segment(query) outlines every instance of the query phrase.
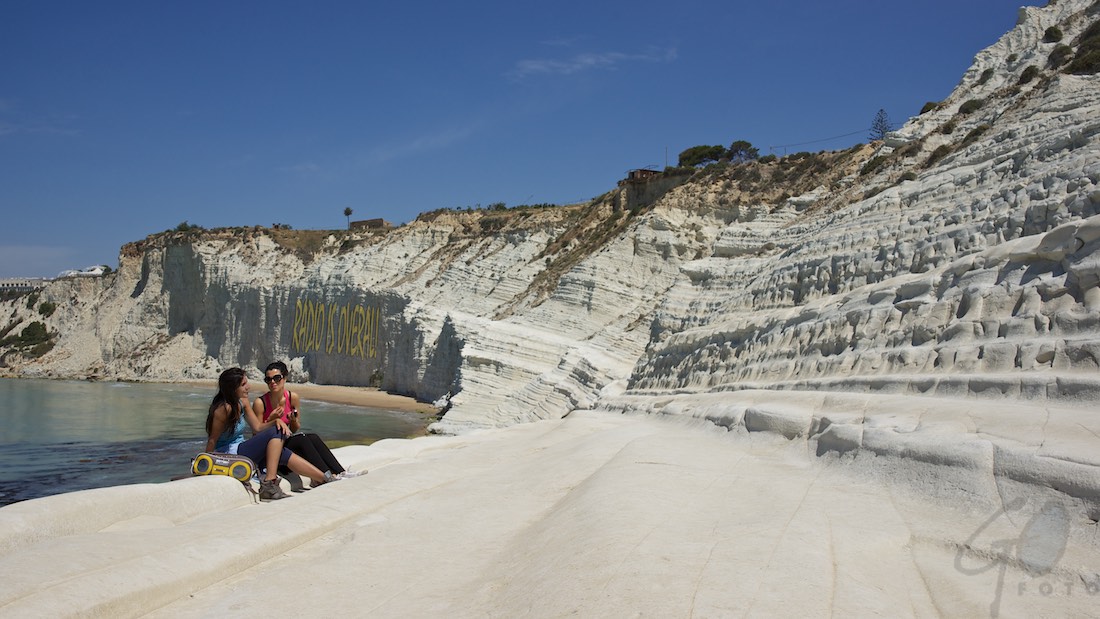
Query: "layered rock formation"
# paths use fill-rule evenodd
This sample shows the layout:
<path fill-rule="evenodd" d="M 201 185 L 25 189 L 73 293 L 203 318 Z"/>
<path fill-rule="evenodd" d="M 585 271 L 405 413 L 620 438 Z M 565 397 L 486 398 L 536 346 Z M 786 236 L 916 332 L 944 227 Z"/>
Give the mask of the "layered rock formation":
<path fill-rule="evenodd" d="M 313 382 L 379 386 L 430 401 L 444 398 L 449 408 L 436 429 L 447 433 L 559 417 L 584 408 L 702 417 L 732 429 L 773 431 L 811 443 L 819 453 L 869 453 L 976 471 L 973 494 L 995 496 L 1001 483 L 1042 483 L 1089 501 L 1100 497 L 1100 457 L 1074 434 L 1100 435 L 1100 420 L 1083 412 L 1100 397 L 1100 77 L 1062 73 L 1047 60 L 1058 44 L 1043 41 L 1047 27 L 1058 26 L 1068 45 L 1100 17 L 1095 2 L 1062 0 L 1044 8 L 1022 8 L 1018 26 L 979 55 L 952 95 L 882 142 L 838 152 L 793 155 L 774 162 L 726 166 L 624 186 L 589 203 L 560 208 L 432 214 L 393 231 L 352 235 L 257 229 L 161 234 L 123 248 L 118 271 L 105 279 L 56 281 L 41 293 L 59 309 L 44 319 L 19 299 L 0 305 L 0 324 L 15 330 L 40 319 L 57 337 L 54 349 L 36 360 L 8 351 L 3 361 L 14 375 L 169 380 L 215 377 L 224 366 L 256 367 L 280 357 Z"/>

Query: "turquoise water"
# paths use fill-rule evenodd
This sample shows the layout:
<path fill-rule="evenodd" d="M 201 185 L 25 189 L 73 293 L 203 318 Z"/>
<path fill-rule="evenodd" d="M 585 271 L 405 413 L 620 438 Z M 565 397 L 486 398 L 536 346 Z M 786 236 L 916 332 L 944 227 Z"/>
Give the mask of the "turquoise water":
<path fill-rule="evenodd" d="M 133 383 L 0 379 L 0 506 L 23 500 L 84 489 L 134 483 L 161 482 L 189 473 L 190 459 L 205 447 L 205 417 L 215 389 L 175 384 L 137 384 Z M 414 413 L 302 400 L 303 430 L 317 432 L 326 442 L 369 442 L 383 438 L 408 436 L 422 426 L 422 419 Z"/>

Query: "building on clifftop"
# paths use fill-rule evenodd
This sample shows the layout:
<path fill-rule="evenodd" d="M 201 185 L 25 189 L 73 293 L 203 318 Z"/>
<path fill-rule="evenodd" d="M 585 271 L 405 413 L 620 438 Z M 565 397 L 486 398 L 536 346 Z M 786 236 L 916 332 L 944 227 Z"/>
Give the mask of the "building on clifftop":
<path fill-rule="evenodd" d="M 350 228 L 353 230 L 385 230 L 393 228 L 393 224 L 381 218 L 375 218 L 364 220 L 354 221 L 350 223 Z"/>

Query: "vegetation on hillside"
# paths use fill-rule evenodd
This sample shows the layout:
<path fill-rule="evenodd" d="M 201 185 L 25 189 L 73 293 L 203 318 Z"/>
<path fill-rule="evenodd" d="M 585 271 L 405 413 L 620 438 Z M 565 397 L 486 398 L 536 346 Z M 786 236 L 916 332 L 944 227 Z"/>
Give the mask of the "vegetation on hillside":
<path fill-rule="evenodd" d="M 877 141 L 885 138 L 892 128 L 889 118 L 885 110 L 880 108 L 873 119 L 869 136 L 870 141 Z"/>
<path fill-rule="evenodd" d="M 830 209 L 870 196 L 898 183 L 916 179 L 919 170 L 937 165 L 946 157 L 991 135 L 996 118 L 1014 105 L 1021 105 L 1026 95 L 1051 85 L 1057 72 L 1088 74 L 1100 69 L 1100 3 L 1096 2 L 1082 15 L 1093 22 L 1071 42 L 1057 25 L 1043 32 L 1043 43 L 1050 49 L 1046 63 L 1026 64 L 1013 53 L 1002 68 L 987 67 L 974 79 L 977 85 L 986 85 L 998 75 L 1007 78 L 992 93 L 986 88 L 958 105 L 954 115 L 941 122 L 938 135 L 925 137 L 896 149 L 855 146 L 843 151 L 760 156 L 758 149 L 745 140 L 736 140 L 728 145 L 696 145 L 680 151 L 676 166 L 627 179 L 632 184 L 646 188 L 652 180 L 680 176 L 696 181 L 722 184 L 730 203 L 780 204 L 791 196 L 804 195 L 822 186 L 832 189 Z M 526 204 L 512 206 L 499 202 L 436 209 L 421 213 L 414 221 L 425 224 L 453 216 L 455 238 L 511 233 L 529 226 L 528 216 L 553 210 L 555 217 L 539 221 L 566 230 L 538 259 L 546 261 L 545 279 L 557 278 L 593 249 L 622 231 L 633 218 L 645 212 L 651 205 L 626 202 L 646 189 L 632 194 L 620 187 L 582 205 Z M 327 250 L 346 251 L 384 236 L 388 230 L 292 230 L 285 225 L 206 229 L 185 221 L 173 228 L 123 249 L 135 255 L 150 243 L 165 245 L 188 243 L 200 238 L 230 238 L 249 242 L 259 235 L 269 236 L 278 246 L 308 262 Z M 884 110 L 879 110 L 871 126 L 871 141 L 881 140 L 891 128 Z M 919 113 L 946 110 L 949 101 L 928 101 Z M 859 191 L 839 191 L 852 185 L 852 178 L 859 178 Z M 351 208 L 343 209 L 350 227 Z M 38 309 L 46 317 L 48 308 Z"/>
<path fill-rule="evenodd" d="M 0 332 L 0 348 L 8 348 L 16 351 L 28 357 L 35 358 L 42 356 L 51 350 L 55 343 L 55 337 L 50 335 L 44 323 L 36 321 L 27 326 L 17 335 L 9 335 L 19 324 L 13 322 Z"/>
<path fill-rule="evenodd" d="M 1076 52 L 1065 70 L 1066 73 L 1088 75 L 1100 72 L 1100 20 L 1096 20 L 1078 37 L 1076 43 Z M 1100 13 L 1100 9 L 1097 9 L 1098 3 L 1089 10 L 1094 13 Z"/>
<path fill-rule="evenodd" d="M 544 248 L 532 261 L 542 261 L 544 267 L 534 278 L 526 290 L 515 297 L 509 305 L 501 309 L 494 318 L 499 319 L 508 316 L 522 301 L 534 297 L 536 305 L 551 294 L 564 274 L 625 230 L 636 217 L 652 208 L 652 204 L 633 209 L 622 209 L 623 191 L 619 190 L 607 193 L 580 208 L 574 207 L 566 225 L 561 226 L 562 233 Z"/>
<path fill-rule="evenodd" d="M 524 212 L 547 209 L 560 208 L 560 205 L 550 203 L 522 204 L 508 207 L 505 202 L 497 202 L 484 206 L 479 203 L 472 205 L 436 209 L 420 213 L 415 221 L 427 223 L 434 221 L 444 214 L 453 213 L 483 213 Z"/>
<path fill-rule="evenodd" d="M 754 160 L 759 157 L 758 149 L 754 147 L 748 141 L 736 140 L 728 148 L 718 145 L 697 145 L 684 150 L 679 155 L 677 164 L 681 167 L 699 167 L 715 163 L 726 161 L 734 163 L 742 163 Z"/>

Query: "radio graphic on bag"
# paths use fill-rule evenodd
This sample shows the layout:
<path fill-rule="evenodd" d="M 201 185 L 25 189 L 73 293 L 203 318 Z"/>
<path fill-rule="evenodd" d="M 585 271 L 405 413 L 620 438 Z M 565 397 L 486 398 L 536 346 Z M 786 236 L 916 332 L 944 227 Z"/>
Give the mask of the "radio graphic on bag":
<path fill-rule="evenodd" d="M 249 458 L 240 455 L 204 452 L 197 455 L 192 461 L 191 471 L 195 475 L 224 475 L 232 477 L 242 482 L 248 482 L 252 477 L 256 469 L 255 465 Z"/>

